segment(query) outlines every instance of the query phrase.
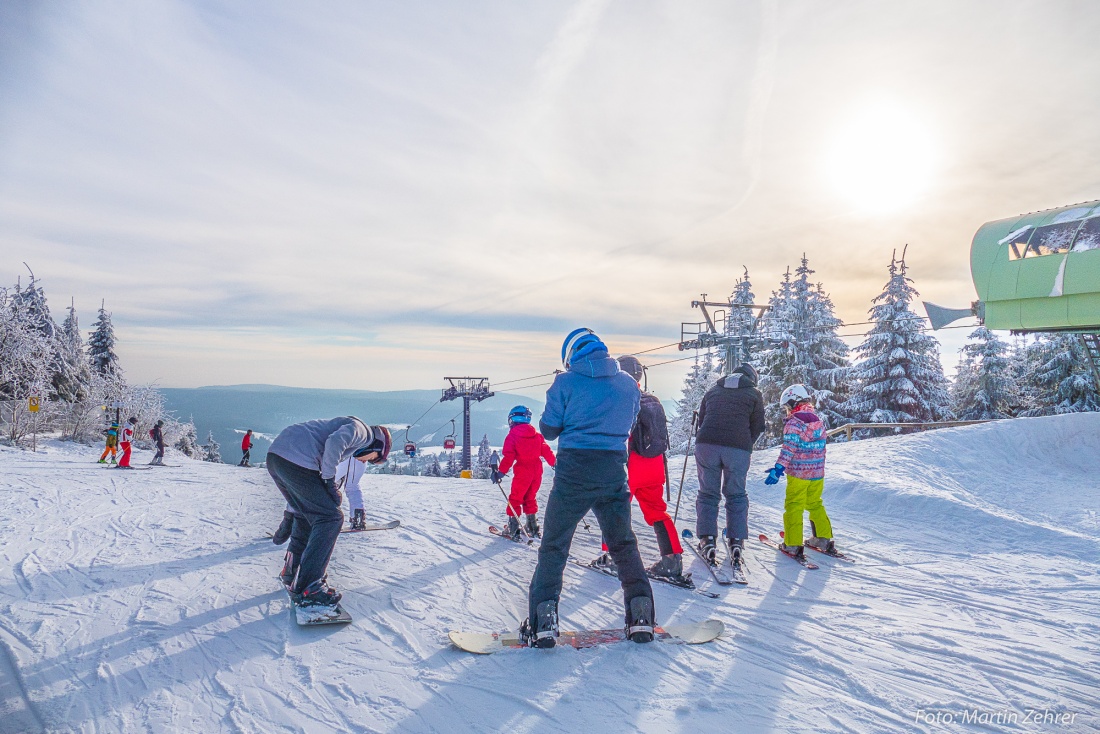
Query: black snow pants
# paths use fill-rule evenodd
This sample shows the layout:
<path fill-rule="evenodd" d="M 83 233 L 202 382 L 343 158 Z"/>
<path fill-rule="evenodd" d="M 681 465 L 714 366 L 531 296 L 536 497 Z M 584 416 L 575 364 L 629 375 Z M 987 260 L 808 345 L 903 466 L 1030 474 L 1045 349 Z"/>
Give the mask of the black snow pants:
<path fill-rule="evenodd" d="M 276 454 L 268 453 L 266 463 L 269 474 L 294 512 L 294 521 L 288 549 L 298 560 L 299 566 L 294 591 L 300 592 L 312 583 L 325 575 L 327 565 L 345 519 L 340 506 L 327 489 L 320 472 L 300 466 Z"/>

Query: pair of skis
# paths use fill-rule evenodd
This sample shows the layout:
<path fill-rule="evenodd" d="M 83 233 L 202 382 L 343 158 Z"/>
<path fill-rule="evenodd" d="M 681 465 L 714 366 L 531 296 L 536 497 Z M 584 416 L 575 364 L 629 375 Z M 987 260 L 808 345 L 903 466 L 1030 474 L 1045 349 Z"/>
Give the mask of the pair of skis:
<path fill-rule="evenodd" d="M 717 568 L 701 555 L 695 545 L 696 536 L 688 529 L 684 529 L 681 534 L 684 543 L 704 565 L 718 584 L 724 586 L 736 584 L 747 585 L 748 581 L 745 571 L 743 559 L 738 563 L 734 563 L 732 555 L 727 552 L 726 556 L 721 565 Z"/>
<path fill-rule="evenodd" d="M 809 570 L 815 570 L 820 567 L 816 564 L 811 562 L 803 556 L 799 556 L 789 551 L 783 546 L 767 537 L 765 534 L 759 534 L 759 540 L 763 543 L 772 547 L 796 561 Z M 830 552 L 816 547 L 812 545 L 807 545 L 803 548 L 808 548 L 824 555 L 843 561 L 850 563 L 855 563 L 854 559 L 842 553 L 836 551 Z M 781 530 L 780 538 L 785 540 L 785 534 Z"/>

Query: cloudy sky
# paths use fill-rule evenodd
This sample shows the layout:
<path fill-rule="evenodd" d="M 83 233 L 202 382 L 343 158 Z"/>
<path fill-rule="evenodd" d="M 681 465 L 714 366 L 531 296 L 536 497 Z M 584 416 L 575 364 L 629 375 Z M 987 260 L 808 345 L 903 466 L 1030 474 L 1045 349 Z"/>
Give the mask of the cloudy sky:
<path fill-rule="evenodd" d="M 3 282 L 15 282 L 29 262 L 59 315 L 72 296 L 86 328 L 103 298 L 113 314 L 129 378 L 174 386 L 260 382 L 299 386 L 384 389 L 441 388 L 443 375 L 476 374 L 500 382 L 551 371 L 565 333 L 580 324 L 595 328 L 618 353 L 678 342 L 681 322 L 699 320 L 692 298 L 725 298 L 746 266 L 760 302 L 804 251 L 847 322 L 864 321 L 894 250 L 907 244 L 910 273 L 924 298 L 961 307 L 974 298 L 967 253 L 973 232 L 986 220 L 1100 197 L 1100 10 L 1094 2 L 995 0 L 976 2 L 584 0 L 515 2 L 181 2 L 33 0 L 0 4 L 0 248 Z M 668 398 L 677 390 L 686 362 L 653 369 L 651 381 Z M 955 330 L 943 340 L 950 363 L 967 330 Z M 652 362 L 683 355 L 654 352 Z"/>

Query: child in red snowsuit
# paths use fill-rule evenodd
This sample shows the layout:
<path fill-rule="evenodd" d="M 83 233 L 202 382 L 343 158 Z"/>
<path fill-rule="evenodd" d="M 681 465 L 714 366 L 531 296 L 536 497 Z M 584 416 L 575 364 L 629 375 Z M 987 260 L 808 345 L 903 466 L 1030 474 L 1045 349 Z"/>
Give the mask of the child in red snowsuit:
<path fill-rule="evenodd" d="M 531 411 L 524 406 L 516 406 L 509 414 L 510 431 L 503 445 L 503 460 L 497 470 L 501 476 L 515 466 L 507 512 L 509 519 L 509 534 L 516 538 L 520 535 L 518 515 L 521 511 L 526 515 L 526 531 L 533 537 L 539 537 L 540 531 L 536 515 L 538 508 L 536 496 L 542 481 L 542 458 L 553 468 L 556 460 L 553 452 L 540 433 L 531 424 Z"/>

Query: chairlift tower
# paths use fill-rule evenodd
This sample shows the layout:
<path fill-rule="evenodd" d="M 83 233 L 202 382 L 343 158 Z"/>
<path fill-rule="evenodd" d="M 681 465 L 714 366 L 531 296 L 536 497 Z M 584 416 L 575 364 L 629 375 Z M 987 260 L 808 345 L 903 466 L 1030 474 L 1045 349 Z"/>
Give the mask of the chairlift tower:
<path fill-rule="evenodd" d="M 440 402 L 444 402 L 460 398 L 464 400 L 463 421 L 463 440 L 461 469 L 469 471 L 471 467 L 471 447 L 470 404 L 472 400 L 478 402 L 494 396 L 493 392 L 489 390 L 488 378 L 480 377 L 444 377 L 450 383 L 450 387 L 443 390 Z"/>
<path fill-rule="evenodd" d="M 681 341 L 678 346 L 680 351 L 716 347 L 721 349 L 724 374 L 730 374 L 741 363 L 750 361 L 753 352 L 774 344 L 777 340 L 766 337 L 759 333 L 763 316 L 769 307 L 765 305 L 707 301 L 705 292 L 702 300 L 692 300 L 691 307 L 700 309 L 704 317 L 704 322 L 681 322 Z M 729 319 L 727 314 L 738 308 L 743 323 L 749 328 L 738 333 L 728 333 Z M 707 308 L 717 309 L 712 314 Z"/>

